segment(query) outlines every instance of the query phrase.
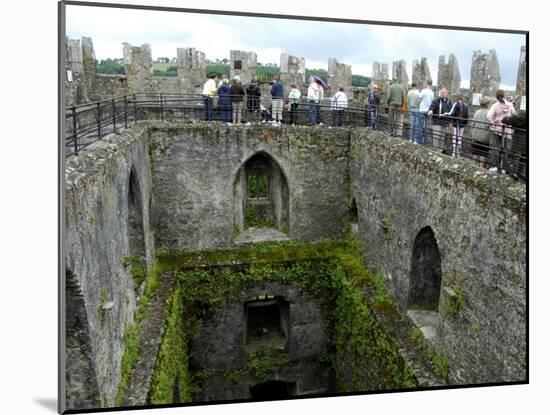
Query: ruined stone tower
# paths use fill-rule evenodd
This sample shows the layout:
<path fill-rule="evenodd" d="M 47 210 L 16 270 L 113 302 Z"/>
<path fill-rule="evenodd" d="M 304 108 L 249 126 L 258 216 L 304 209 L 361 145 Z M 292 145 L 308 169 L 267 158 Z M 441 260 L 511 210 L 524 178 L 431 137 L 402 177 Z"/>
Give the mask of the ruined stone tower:
<path fill-rule="evenodd" d="M 452 96 L 460 93 L 461 76 L 457 60 L 455 54 L 450 54 L 447 63 L 444 55 L 439 56 L 438 75 L 438 85 L 440 89 L 447 88 L 450 96 Z"/>
<path fill-rule="evenodd" d="M 373 82 L 379 86 L 381 92 L 385 95 L 387 92 L 389 81 L 389 72 L 387 63 L 374 62 L 372 69 L 372 78 Z"/>
<path fill-rule="evenodd" d="M 516 103 L 516 109 L 520 109 L 521 97 L 526 95 L 526 78 L 527 74 L 526 69 L 526 46 L 522 46 L 520 52 L 520 57 L 517 75 L 516 88 L 516 94 L 517 98 Z"/>
<path fill-rule="evenodd" d="M 200 88 L 206 77 L 206 65 L 204 52 L 196 50 L 197 49 L 191 47 L 189 48 L 177 48 L 177 57 L 178 77 L 181 83 L 181 90 L 185 93 L 193 93 L 196 88 Z"/>
<path fill-rule="evenodd" d="M 151 47 L 148 43 L 141 46 L 133 46 L 130 44 L 125 42 L 123 45 L 123 55 L 128 87 L 135 92 L 151 92 L 152 70 L 152 62 Z"/>
<path fill-rule="evenodd" d="M 303 90 L 306 82 L 305 77 L 305 58 L 294 56 L 284 53 L 282 53 L 280 57 L 280 75 L 284 88 L 285 96 L 289 92 L 291 84 L 295 84 L 298 89 Z"/>
<path fill-rule="evenodd" d="M 256 78 L 257 56 L 256 52 L 251 52 L 236 50 L 230 50 L 230 78 L 232 79 L 237 76 L 239 76 L 240 80 L 243 85 L 249 84 L 251 80 Z"/>
<path fill-rule="evenodd" d="M 96 59 L 92 39 L 88 37 L 82 37 L 82 62 L 84 75 L 85 89 L 87 91 L 92 91 L 95 86 L 96 64 Z"/>
<path fill-rule="evenodd" d="M 412 69 L 412 83 L 416 83 L 421 90 L 425 85 L 427 80 L 431 80 L 432 79 L 430 70 L 427 59 L 426 57 L 423 57 L 419 60 L 413 60 Z"/>
<path fill-rule="evenodd" d="M 66 38 L 66 49 L 67 53 L 66 66 L 66 79 L 65 83 L 66 97 L 66 105 L 69 106 L 75 105 L 87 101 L 87 95 L 86 86 L 84 80 L 84 70 L 82 60 L 82 52 L 80 40 Z"/>
<path fill-rule="evenodd" d="M 392 79 L 397 79 L 397 82 L 403 86 L 405 88 L 407 87 L 409 80 L 406 68 L 406 61 L 404 60 L 400 60 L 398 61 L 394 61 L 392 65 Z"/>
<path fill-rule="evenodd" d="M 488 53 L 483 53 L 480 51 L 474 51 L 472 59 L 470 82 L 470 93 L 480 93 L 485 96 L 489 96 L 494 97 L 497 90 L 499 90 L 501 78 L 499 65 L 495 49 L 491 49 Z"/>
<path fill-rule="evenodd" d="M 332 93 L 336 92 L 338 88 L 343 87 L 347 92 L 351 88 L 352 80 L 352 74 L 351 65 L 340 63 L 334 58 L 330 58 L 328 61 L 328 84 L 331 89 Z"/>

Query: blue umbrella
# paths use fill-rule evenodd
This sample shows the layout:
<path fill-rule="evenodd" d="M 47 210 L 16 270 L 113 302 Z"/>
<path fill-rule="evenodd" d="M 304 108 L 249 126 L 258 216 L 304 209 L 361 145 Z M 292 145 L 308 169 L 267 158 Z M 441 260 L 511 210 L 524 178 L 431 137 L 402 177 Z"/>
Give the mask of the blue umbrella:
<path fill-rule="evenodd" d="M 312 75 L 312 76 L 316 81 L 320 81 L 321 83 L 322 88 L 325 90 L 329 87 L 328 86 L 321 78 L 316 75 Z"/>

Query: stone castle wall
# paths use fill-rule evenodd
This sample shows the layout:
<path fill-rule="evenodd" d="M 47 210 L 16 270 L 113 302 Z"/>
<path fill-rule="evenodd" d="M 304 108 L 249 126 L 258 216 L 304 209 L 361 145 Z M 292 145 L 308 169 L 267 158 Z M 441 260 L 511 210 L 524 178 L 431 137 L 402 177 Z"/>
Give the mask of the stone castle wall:
<path fill-rule="evenodd" d="M 370 130 L 355 128 L 233 126 L 203 122 L 184 124 L 147 121 L 139 123 L 118 135 L 112 135 L 92 145 L 78 156 L 67 158 L 66 213 L 66 239 L 67 267 L 75 277 L 85 304 L 93 365 L 102 402 L 113 403 L 120 375 L 120 359 L 124 345 L 124 329 L 135 313 L 134 284 L 124 258 L 130 257 L 129 200 L 129 177 L 132 170 L 137 181 L 147 262 L 151 264 L 154 247 L 171 249 L 231 247 L 234 236 L 233 188 L 237 173 L 245 161 L 258 152 L 266 153 L 278 164 L 286 179 L 289 190 L 289 237 L 305 241 L 342 237 L 352 216 L 352 197 L 356 202 L 358 213 L 358 235 L 367 248 L 371 264 L 380 266 L 394 298 L 403 311 L 407 306 L 413 241 L 420 230 L 428 226 L 433 230 L 441 255 L 443 286 L 438 314 L 437 350 L 449 357 L 452 383 L 467 383 L 525 380 L 525 357 L 526 227 L 525 186 L 503 176 L 480 169 L 461 159 L 453 159 Z M 457 315 L 451 315 L 444 305 L 451 288 L 460 287 L 461 307 Z"/>
<path fill-rule="evenodd" d="M 139 190 L 144 239 L 147 262 L 151 266 L 154 252 L 153 234 L 149 222 L 149 206 L 152 195 L 151 171 L 147 150 L 147 129 L 141 126 L 136 126 L 120 135 L 112 135 L 96 143 L 79 156 L 69 157 L 66 162 L 65 208 L 66 212 L 65 233 L 66 266 L 73 278 L 72 283 L 80 294 L 84 310 L 72 310 L 87 315 L 88 343 L 80 345 L 91 350 L 91 364 L 96 374 L 101 404 L 113 405 L 120 378 L 120 362 L 124 347 L 124 332 L 127 325 L 133 321 L 136 305 L 133 281 L 128 264 L 131 255 L 129 242 L 128 217 L 129 206 L 128 199 L 130 171 L 134 171 Z M 79 408 L 86 408 L 87 402 L 75 402 Z"/>
<path fill-rule="evenodd" d="M 288 182 L 290 197 L 290 222 L 288 232 L 290 237 L 306 241 L 341 237 L 348 217 L 347 191 L 349 180 L 348 170 L 349 134 L 346 130 L 328 130 L 322 127 L 311 128 L 301 127 L 285 130 L 255 126 L 242 128 L 223 125 L 210 125 L 202 123 L 195 125 L 176 124 L 173 128 L 153 123 L 151 136 L 153 160 L 153 179 L 159 246 L 170 249 L 227 247 L 232 245 L 234 224 L 233 207 L 233 187 L 237 172 L 243 163 L 258 152 L 265 152 L 279 164 Z"/>
<path fill-rule="evenodd" d="M 450 358 L 451 380 L 456 384 L 524 380 L 526 372 L 525 340 L 526 308 L 526 224 L 525 187 L 504 176 L 478 169 L 466 160 L 446 157 L 397 139 L 391 139 L 384 134 L 357 129 L 352 132 L 352 192 L 358 208 L 359 224 L 358 234 L 365 244 L 373 266 L 379 265 L 402 311 L 407 309 L 410 283 L 413 243 L 420 230 L 428 226 L 433 230 L 440 252 L 443 278 L 438 317 L 439 321 L 437 347 Z M 462 292 L 463 307 L 457 316 L 448 315 L 445 306 L 446 286 Z"/>

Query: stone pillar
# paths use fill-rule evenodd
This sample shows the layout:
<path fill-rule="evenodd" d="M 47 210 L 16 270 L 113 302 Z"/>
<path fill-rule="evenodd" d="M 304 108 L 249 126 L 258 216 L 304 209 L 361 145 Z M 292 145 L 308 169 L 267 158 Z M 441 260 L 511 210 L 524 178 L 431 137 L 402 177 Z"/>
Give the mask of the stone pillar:
<path fill-rule="evenodd" d="M 450 54 L 447 63 L 444 55 L 439 56 L 438 75 L 438 85 L 439 89 L 445 88 L 449 91 L 449 96 L 455 96 L 460 93 L 461 76 L 457 60 L 455 54 Z"/>
<path fill-rule="evenodd" d="M 349 94 L 351 88 L 352 82 L 352 72 L 351 65 L 340 63 L 334 58 L 330 58 L 328 61 L 328 79 L 327 83 L 330 88 L 330 93 L 333 94 L 342 86 Z"/>
<path fill-rule="evenodd" d="M 305 58 L 289 55 L 283 52 L 280 57 L 280 75 L 284 88 L 284 92 L 286 97 L 290 89 L 291 84 L 295 84 L 297 88 L 303 92 L 306 84 L 305 73 Z"/>
<path fill-rule="evenodd" d="M 384 63 L 374 62 L 372 70 L 372 77 L 373 83 L 377 84 L 383 96 L 384 104 L 386 101 L 387 93 L 389 86 L 389 73 L 388 64 Z"/>
<path fill-rule="evenodd" d="M 494 97 L 497 90 L 499 90 L 501 78 L 499 65 L 495 49 L 491 49 L 488 53 L 483 53 L 478 50 L 473 53 L 471 69 L 470 84 L 470 94 L 479 93 L 485 96 Z"/>
<path fill-rule="evenodd" d="M 195 48 L 177 48 L 177 57 L 178 77 L 181 84 L 181 91 L 185 93 L 200 93 L 202 89 L 202 86 L 206 79 L 206 64 L 204 52 L 196 50 Z"/>
<path fill-rule="evenodd" d="M 123 54 L 128 87 L 133 92 L 152 92 L 152 61 L 151 48 L 149 44 L 144 44 L 140 47 L 135 47 L 127 43 L 123 43 Z"/>
<path fill-rule="evenodd" d="M 397 82 L 403 86 L 406 90 L 409 80 L 406 68 L 406 60 L 400 60 L 398 61 L 394 61 L 392 65 L 392 80 L 397 78 Z"/>
<path fill-rule="evenodd" d="M 77 105 L 86 102 L 87 98 L 84 81 L 84 69 L 82 59 L 82 52 L 80 40 L 66 38 L 66 63 L 65 68 L 66 72 L 65 83 L 65 105 L 68 106 Z"/>
<path fill-rule="evenodd" d="M 432 80 L 431 74 L 427 59 L 426 57 L 422 57 L 420 61 L 415 59 L 412 66 L 412 83 L 416 83 L 419 89 L 421 89 L 426 85 L 426 81 Z"/>
<path fill-rule="evenodd" d="M 245 85 L 249 84 L 251 80 L 256 78 L 257 56 L 255 52 L 251 52 L 235 50 L 230 50 L 230 79 L 234 79 L 238 75 L 242 84 Z"/>
<path fill-rule="evenodd" d="M 96 59 L 92 39 L 88 37 L 82 37 L 82 61 L 84 76 L 84 87 L 86 99 L 90 99 L 92 94 L 95 87 L 96 65 Z"/>
<path fill-rule="evenodd" d="M 517 110 L 521 109 L 521 105 L 522 97 L 526 97 L 526 78 L 527 74 L 526 57 L 526 46 L 522 46 L 520 52 L 520 57 L 517 75 L 516 90 L 516 99 L 515 105 Z M 525 100 L 525 106 L 526 104 L 526 98 L 522 98 Z"/>

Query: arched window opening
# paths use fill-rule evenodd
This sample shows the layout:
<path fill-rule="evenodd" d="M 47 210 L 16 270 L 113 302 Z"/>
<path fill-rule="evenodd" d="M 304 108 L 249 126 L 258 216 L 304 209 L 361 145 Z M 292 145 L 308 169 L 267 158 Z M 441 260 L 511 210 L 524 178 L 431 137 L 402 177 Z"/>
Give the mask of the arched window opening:
<path fill-rule="evenodd" d="M 409 300 L 409 308 L 419 308 L 429 310 L 437 311 L 439 303 L 442 275 L 440 252 L 433 231 L 430 227 L 424 227 L 418 234 L 415 239 L 413 246 L 411 265 Z"/>
<path fill-rule="evenodd" d="M 286 177 L 277 162 L 268 154 L 260 152 L 248 159 L 239 169 L 234 184 L 234 229 L 239 233 L 251 229 L 273 229 L 285 234 L 289 233 L 289 191 Z"/>

